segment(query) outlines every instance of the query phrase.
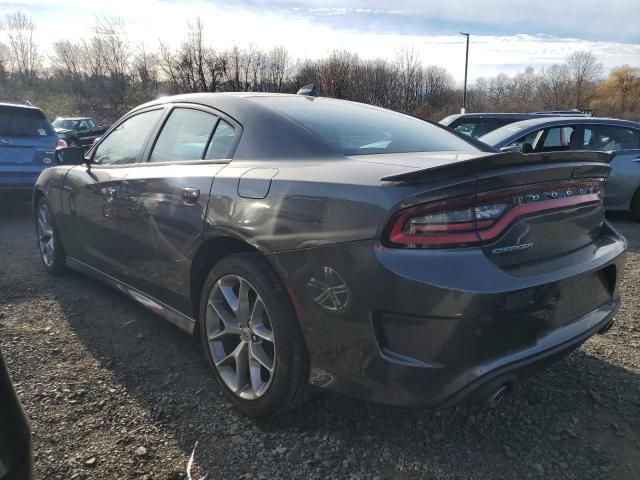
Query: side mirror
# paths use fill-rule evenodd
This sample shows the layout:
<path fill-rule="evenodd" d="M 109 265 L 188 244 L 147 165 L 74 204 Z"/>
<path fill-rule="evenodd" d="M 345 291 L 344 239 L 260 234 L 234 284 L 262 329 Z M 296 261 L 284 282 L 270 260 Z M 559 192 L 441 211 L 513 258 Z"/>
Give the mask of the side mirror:
<path fill-rule="evenodd" d="M 516 144 L 511 144 L 500 148 L 499 150 L 502 152 L 521 152 L 522 150 L 520 146 Z"/>
<path fill-rule="evenodd" d="M 67 147 L 55 151 L 56 162 L 61 165 L 79 165 L 87 163 L 88 166 L 89 160 L 85 159 L 83 147 Z"/>

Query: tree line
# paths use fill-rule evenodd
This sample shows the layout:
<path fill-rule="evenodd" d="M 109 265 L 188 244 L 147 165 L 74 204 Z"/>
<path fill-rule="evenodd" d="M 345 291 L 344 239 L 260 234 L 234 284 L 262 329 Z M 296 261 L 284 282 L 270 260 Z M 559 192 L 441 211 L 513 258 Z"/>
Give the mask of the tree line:
<path fill-rule="evenodd" d="M 293 93 L 306 84 L 315 83 L 322 95 L 368 103 L 434 120 L 459 111 L 462 101 L 462 91 L 445 67 L 426 64 L 413 48 L 405 48 L 397 51 L 394 59 L 366 59 L 349 50 L 337 50 L 320 59 L 294 59 L 285 46 L 262 49 L 252 45 L 221 50 L 205 43 L 203 22 L 198 18 L 188 24 L 187 36 L 178 48 L 172 48 L 161 41 L 156 45 L 133 45 L 128 39 L 126 25 L 120 18 L 97 17 L 90 38 L 54 41 L 46 55 L 35 40 L 36 25 L 31 17 L 19 11 L 4 15 L 0 20 L 0 101 L 29 101 L 41 107 L 49 116 L 90 115 L 101 121 L 111 122 L 136 105 L 164 95 L 193 92 L 251 91 Z M 569 54 L 564 62 L 539 69 L 530 67 L 512 76 L 504 74 L 478 79 L 469 86 L 467 94 L 467 112 L 505 112 L 555 110 L 573 108 L 594 110 L 595 114 L 640 120 L 640 69 L 624 66 L 611 70 L 606 76 L 602 65 L 590 51 L 580 51 Z"/>

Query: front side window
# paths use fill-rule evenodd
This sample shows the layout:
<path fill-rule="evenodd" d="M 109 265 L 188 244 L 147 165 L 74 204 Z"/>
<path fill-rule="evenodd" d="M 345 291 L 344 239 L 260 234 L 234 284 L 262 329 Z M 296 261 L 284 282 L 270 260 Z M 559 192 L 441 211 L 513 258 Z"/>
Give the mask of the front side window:
<path fill-rule="evenodd" d="M 140 113 L 126 120 L 110 133 L 97 147 L 94 154 L 93 161 L 102 165 L 115 165 L 135 163 L 143 152 L 147 139 L 163 112 L 163 109 L 159 109 Z"/>
<path fill-rule="evenodd" d="M 572 138 L 574 131 L 573 127 L 564 126 L 562 127 L 554 127 L 547 129 L 542 145 L 534 145 L 534 151 L 552 151 L 569 150 L 571 145 Z"/>
<path fill-rule="evenodd" d="M 185 108 L 176 108 L 171 113 L 162 130 L 154 147 L 149 162 L 184 161 L 202 159 L 205 149 L 218 120 L 216 116 L 202 111 Z"/>
<path fill-rule="evenodd" d="M 601 125 L 590 125 L 584 127 L 584 133 L 581 148 L 590 150 L 607 151 L 616 151 L 640 148 L 640 133 L 636 130 L 622 127 Z"/>

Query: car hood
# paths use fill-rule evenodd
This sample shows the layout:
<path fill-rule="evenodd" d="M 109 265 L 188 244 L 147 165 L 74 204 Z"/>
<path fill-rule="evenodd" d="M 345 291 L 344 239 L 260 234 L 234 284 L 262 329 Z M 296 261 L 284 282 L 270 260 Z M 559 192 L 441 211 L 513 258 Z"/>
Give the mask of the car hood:
<path fill-rule="evenodd" d="M 59 134 L 68 134 L 73 132 L 73 130 L 62 128 L 54 128 L 55 132 Z"/>

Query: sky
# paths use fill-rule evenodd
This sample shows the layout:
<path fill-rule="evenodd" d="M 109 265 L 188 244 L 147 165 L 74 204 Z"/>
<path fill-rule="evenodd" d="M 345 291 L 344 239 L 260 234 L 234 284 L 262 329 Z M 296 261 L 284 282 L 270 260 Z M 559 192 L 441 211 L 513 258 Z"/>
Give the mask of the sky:
<path fill-rule="evenodd" d="M 334 49 L 346 49 L 357 52 L 363 58 L 382 57 L 392 59 L 400 48 L 413 48 L 420 56 L 424 65 L 444 65 L 460 83 L 464 74 L 465 39 L 459 32 L 470 32 L 469 80 L 502 73 L 513 74 L 529 66 L 538 68 L 562 61 L 571 51 L 588 50 L 595 54 L 607 70 L 625 64 L 640 68 L 640 29 L 636 27 L 640 12 L 640 0 L 572 0 L 552 1 L 510 0 L 307 0 L 127 0 L 17 0 L 8 2 L 0 0 L 0 14 L 20 10 L 31 15 L 37 24 L 37 37 L 46 55 L 53 41 L 61 39 L 74 40 L 90 36 L 97 16 L 118 16 L 125 20 L 131 45 L 144 44 L 147 49 L 157 48 L 160 40 L 176 48 L 185 36 L 188 23 L 199 16 L 204 26 L 207 43 L 218 49 L 252 44 L 265 49 L 278 45 L 286 46 L 294 58 L 316 58 L 325 56 Z"/>

